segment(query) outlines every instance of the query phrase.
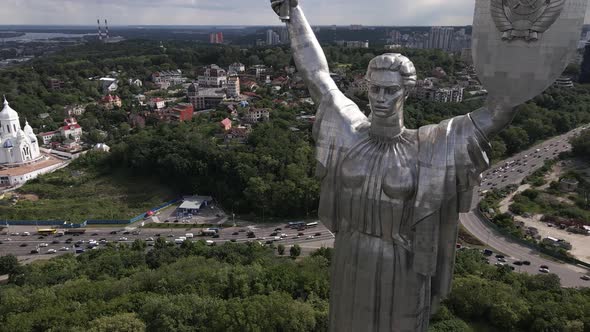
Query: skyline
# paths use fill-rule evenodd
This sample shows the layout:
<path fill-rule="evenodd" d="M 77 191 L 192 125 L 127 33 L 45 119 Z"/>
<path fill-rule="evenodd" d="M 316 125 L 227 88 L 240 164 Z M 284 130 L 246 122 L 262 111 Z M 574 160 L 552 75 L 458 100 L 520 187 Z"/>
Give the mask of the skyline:
<path fill-rule="evenodd" d="M 116 0 L 91 0 L 87 1 L 67 0 L 8 0 L 0 14 L 0 22 L 4 25 L 73 25 L 92 26 L 97 18 L 108 19 L 110 26 L 149 25 L 215 25 L 260 26 L 281 24 L 270 8 L 269 1 L 263 0 L 248 1 L 238 0 L 227 0 L 223 2 L 216 0 L 128 0 L 123 3 Z M 360 24 L 372 26 L 395 26 L 472 25 L 475 0 L 415 0 L 411 1 L 395 0 L 366 0 L 362 3 L 357 0 L 299 0 L 311 25 L 341 25 Z M 585 23 L 590 23 L 590 10 L 586 15 Z"/>

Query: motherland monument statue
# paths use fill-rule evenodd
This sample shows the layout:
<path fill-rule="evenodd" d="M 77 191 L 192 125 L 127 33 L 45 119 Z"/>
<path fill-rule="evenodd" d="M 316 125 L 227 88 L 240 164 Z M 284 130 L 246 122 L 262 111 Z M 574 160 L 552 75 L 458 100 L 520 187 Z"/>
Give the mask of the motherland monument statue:
<path fill-rule="evenodd" d="M 403 106 L 409 92 L 416 83 L 416 71 L 410 59 L 398 53 L 382 54 L 371 60 L 366 73 L 371 113 L 368 117 L 340 91 L 330 76 L 326 58 L 297 0 L 271 0 L 271 7 L 288 26 L 294 60 L 318 108 L 313 134 L 316 145 L 317 175 L 321 181 L 319 215 L 322 222 L 336 234 L 335 251 L 332 261 L 329 329 L 334 332 L 357 331 L 426 331 L 430 317 L 450 290 L 454 261 L 459 214 L 471 210 L 473 190 L 480 183 L 480 174 L 490 166 L 488 155 L 491 137 L 510 124 L 515 115 L 515 107 L 543 92 L 563 71 L 575 51 L 586 11 L 587 0 L 476 0 L 472 39 L 472 54 L 478 77 L 489 93 L 484 106 L 467 114 L 415 129 L 404 128 Z"/>

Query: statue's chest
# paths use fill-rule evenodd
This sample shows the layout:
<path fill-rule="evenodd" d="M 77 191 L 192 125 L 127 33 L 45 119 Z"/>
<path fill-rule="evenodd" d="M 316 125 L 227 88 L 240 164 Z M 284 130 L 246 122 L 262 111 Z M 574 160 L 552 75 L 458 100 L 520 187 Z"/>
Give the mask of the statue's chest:
<path fill-rule="evenodd" d="M 353 148 L 347 155 L 343 161 L 341 169 L 341 177 L 343 189 L 348 193 L 361 198 L 385 200 L 401 200 L 405 201 L 411 199 L 414 195 L 417 184 L 417 146 L 411 142 L 397 142 L 385 143 L 366 140 Z"/>

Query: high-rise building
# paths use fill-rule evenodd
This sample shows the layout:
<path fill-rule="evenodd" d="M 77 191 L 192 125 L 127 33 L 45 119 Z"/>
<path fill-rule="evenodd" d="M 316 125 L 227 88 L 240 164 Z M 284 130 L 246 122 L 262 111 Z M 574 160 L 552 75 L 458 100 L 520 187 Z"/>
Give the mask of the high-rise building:
<path fill-rule="evenodd" d="M 590 83 L 590 43 L 586 43 L 585 50 L 583 59 L 581 67 L 581 70 L 579 78 L 579 83 L 585 84 Z"/>
<path fill-rule="evenodd" d="M 284 27 L 279 30 L 280 42 L 284 44 L 288 44 L 290 41 L 288 28 Z"/>
<path fill-rule="evenodd" d="M 212 44 L 223 44 L 224 41 L 223 34 L 222 32 L 214 32 L 209 34 L 211 35 L 209 36 L 211 45 Z"/>
<path fill-rule="evenodd" d="M 281 40 L 280 41 L 280 36 L 276 32 L 271 29 L 270 29 L 266 31 L 266 44 L 270 46 L 280 44 Z"/>
<path fill-rule="evenodd" d="M 226 85 L 227 91 L 227 96 L 231 98 L 235 98 L 239 97 L 240 93 L 240 80 L 238 76 L 236 75 L 232 75 L 227 78 L 227 87 Z"/>
<path fill-rule="evenodd" d="M 453 41 L 453 37 L 454 29 L 451 27 L 432 27 L 430 32 L 429 37 L 426 48 L 433 49 L 451 50 Z"/>

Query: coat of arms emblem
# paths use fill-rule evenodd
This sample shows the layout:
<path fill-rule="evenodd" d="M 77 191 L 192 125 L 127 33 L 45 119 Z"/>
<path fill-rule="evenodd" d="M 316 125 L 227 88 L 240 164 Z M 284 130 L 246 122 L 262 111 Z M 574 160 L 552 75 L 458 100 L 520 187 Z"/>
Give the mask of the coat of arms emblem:
<path fill-rule="evenodd" d="M 555 22 L 562 12 L 566 0 L 491 0 L 491 15 L 498 29 L 503 33 L 502 40 L 511 40 L 519 38 L 529 41 L 535 41 L 539 38 L 538 33 L 543 33 Z"/>

